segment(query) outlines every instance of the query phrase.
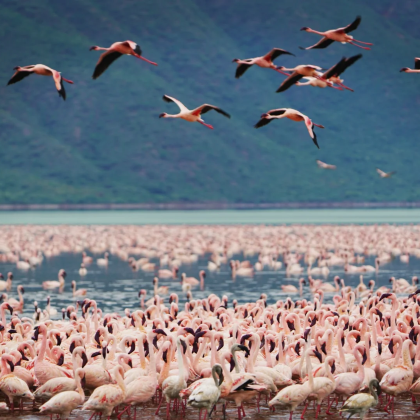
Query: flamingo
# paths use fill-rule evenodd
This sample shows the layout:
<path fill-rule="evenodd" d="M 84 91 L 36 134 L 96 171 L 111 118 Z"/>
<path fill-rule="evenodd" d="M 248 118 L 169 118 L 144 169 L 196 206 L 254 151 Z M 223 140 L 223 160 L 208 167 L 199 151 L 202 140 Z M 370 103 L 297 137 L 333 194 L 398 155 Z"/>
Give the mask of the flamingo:
<path fill-rule="evenodd" d="M 166 113 L 159 114 L 159 118 L 180 118 L 189 122 L 198 122 L 203 125 L 211 129 L 214 127 L 209 124 L 206 124 L 201 117 L 201 115 L 209 111 L 214 110 L 230 119 L 230 115 L 221 109 L 213 105 L 208 104 L 204 104 L 192 110 L 190 110 L 183 105 L 180 101 L 174 98 L 167 95 L 163 95 L 163 100 L 167 102 L 174 102 L 179 107 L 180 111 L 178 114 L 171 115 Z"/>
<path fill-rule="evenodd" d="M 61 73 L 45 65 L 41 64 L 36 64 L 22 67 L 18 66 L 14 68 L 15 72 L 11 79 L 9 80 L 8 85 L 10 85 L 20 81 L 26 77 L 32 74 L 36 74 L 46 76 L 52 76 L 54 80 L 55 85 L 59 95 L 64 101 L 66 98 L 66 92 L 64 88 L 63 81 L 73 85 L 73 81 L 67 79 L 62 76 L 61 77 Z"/>
<path fill-rule="evenodd" d="M 85 251 L 82 254 L 82 263 L 86 265 L 93 263 L 93 259 L 90 255 L 89 257 Z"/>
<path fill-rule="evenodd" d="M 287 51 L 279 48 L 274 48 L 263 56 L 258 57 L 250 59 L 233 59 L 233 62 L 236 62 L 238 64 L 235 75 L 235 78 L 240 78 L 252 65 L 256 65 L 263 68 L 269 68 L 273 69 L 277 71 L 277 66 L 272 61 L 283 54 L 288 55 L 295 55 Z"/>
<path fill-rule="evenodd" d="M 115 377 L 117 384 L 111 384 L 103 385 L 95 389 L 89 398 L 87 402 L 83 405 L 82 409 L 92 411 L 95 413 L 99 413 L 109 420 L 113 409 L 124 401 L 126 393 L 126 387 L 123 380 L 124 371 L 122 366 L 118 365 L 113 368 L 113 376 Z"/>
<path fill-rule="evenodd" d="M 62 392 L 52 397 L 47 403 L 43 404 L 40 408 L 40 412 L 44 412 L 53 414 L 57 414 L 63 419 L 67 419 L 72 411 L 80 405 L 84 403 L 85 397 L 83 389 L 84 376 L 84 372 L 83 368 L 78 368 L 75 373 L 76 390 L 70 390 Z"/>
<path fill-rule="evenodd" d="M 104 267 L 108 267 L 109 259 L 109 253 L 105 251 L 104 258 L 98 258 L 97 261 L 97 265 L 100 266 Z"/>
<path fill-rule="evenodd" d="M 276 91 L 277 93 L 285 91 L 304 77 L 313 77 L 320 80 L 319 71 L 323 69 L 319 66 L 309 65 L 300 65 L 289 69 L 282 66 L 277 67 L 278 71 L 287 76 L 287 77 Z M 286 73 L 287 72 L 292 72 L 292 74 Z"/>
<path fill-rule="evenodd" d="M 2 354 L 0 361 L 1 367 L 0 386 L 0 390 L 8 397 L 11 410 L 14 411 L 14 407 L 13 398 L 27 398 L 33 400 L 34 398 L 33 394 L 29 390 L 27 383 L 12 373 L 14 372 L 13 356 L 6 354 Z"/>
<path fill-rule="evenodd" d="M 82 276 L 82 277 L 87 275 L 87 270 L 84 263 L 81 263 L 81 265 L 79 269 L 79 275 Z"/>
<path fill-rule="evenodd" d="M 313 129 L 315 125 L 320 128 L 324 128 L 324 126 L 317 124 L 313 123 L 309 117 L 294 109 L 288 108 L 282 108 L 278 109 L 271 110 L 266 113 L 262 114 L 259 122 L 255 126 L 255 128 L 259 128 L 266 125 L 271 122 L 272 119 L 288 118 L 292 120 L 297 122 L 304 121 L 309 133 L 309 134 L 317 148 L 319 148 L 316 135 Z"/>
<path fill-rule="evenodd" d="M 45 281 L 42 283 L 42 287 L 47 290 L 52 289 L 59 288 L 60 290 L 64 288 L 65 283 L 65 279 L 67 275 L 67 274 L 64 269 L 60 269 L 58 275 L 58 281 Z"/>
<path fill-rule="evenodd" d="M 71 373 L 61 367 L 54 364 L 44 359 L 46 351 L 47 343 L 47 329 L 44 323 L 40 323 L 35 329 L 35 340 L 37 340 L 39 335 L 42 334 L 42 339 L 41 346 L 39 350 L 37 358 L 35 360 L 34 369 L 34 373 L 37 380 L 40 385 L 42 385 L 50 379 L 60 377 L 72 377 Z"/>
<path fill-rule="evenodd" d="M 350 44 L 366 50 L 370 50 L 370 48 L 361 46 L 355 43 L 358 43 L 368 45 L 372 45 L 374 44 L 355 40 L 352 36 L 347 34 L 357 29 L 361 21 L 361 17 L 357 16 L 355 20 L 350 24 L 344 27 L 323 32 L 313 30 L 309 27 L 305 27 L 301 28 L 301 31 L 304 31 L 317 34 L 324 37 L 314 45 L 306 48 L 299 47 L 305 50 L 326 48 L 335 41 L 343 43 L 350 43 Z"/>
<path fill-rule="evenodd" d="M 290 412 L 289 420 L 292 420 L 293 413 L 297 406 L 304 402 L 311 392 L 313 385 L 313 377 L 309 375 L 309 381 L 303 384 L 299 384 L 291 385 L 283 389 L 272 399 L 268 403 L 271 408 L 274 405 L 278 405 L 283 406 L 289 410 Z"/>
<path fill-rule="evenodd" d="M 388 173 L 381 170 L 382 169 L 376 168 L 377 173 L 378 173 L 381 178 L 389 178 L 396 173 L 396 171 L 388 172 Z"/>
<path fill-rule="evenodd" d="M 3 279 L 5 278 L 3 276 L 0 272 L 0 291 L 5 290 L 9 291 L 10 290 L 12 286 L 13 274 L 12 272 L 8 272 L 6 281 L 2 280 Z"/>
<path fill-rule="evenodd" d="M 23 296 L 24 292 L 24 288 L 21 284 L 17 287 L 17 291 L 19 296 L 19 301 L 13 298 L 8 299 L 7 301 L 9 304 L 13 309 L 13 311 L 18 312 L 22 312 L 23 310 L 24 304 L 24 300 Z"/>
<path fill-rule="evenodd" d="M 333 165 L 325 163 L 319 160 L 316 160 L 317 163 L 319 167 L 323 169 L 334 170 L 336 169 L 336 165 Z"/>
<path fill-rule="evenodd" d="M 300 293 L 302 296 L 303 290 L 303 285 L 306 285 L 306 282 L 304 278 L 300 278 L 302 279 L 299 279 L 299 290 L 296 286 L 292 285 L 281 285 L 281 288 L 283 292 L 288 293 Z"/>
<path fill-rule="evenodd" d="M 106 48 L 97 46 L 92 46 L 89 50 L 102 51 L 107 51 L 104 53 L 102 53 L 96 65 L 92 78 L 96 79 L 117 59 L 123 55 L 131 55 L 135 57 L 145 61 L 153 65 L 157 66 L 157 63 L 151 61 L 142 56 L 142 51 L 139 45 L 132 41 L 128 40 L 126 41 L 113 43 L 110 47 Z"/>
<path fill-rule="evenodd" d="M 77 289 L 77 286 L 76 281 L 73 280 L 71 283 L 72 287 L 73 295 L 74 297 L 79 296 L 86 296 L 87 292 L 87 290 L 85 289 Z"/>
<path fill-rule="evenodd" d="M 409 69 L 411 68 L 405 67 L 401 68 L 400 72 L 413 73 L 420 73 L 420 58 L 417 58 L 417 56 L 414 60 L 414 69 Z"/>

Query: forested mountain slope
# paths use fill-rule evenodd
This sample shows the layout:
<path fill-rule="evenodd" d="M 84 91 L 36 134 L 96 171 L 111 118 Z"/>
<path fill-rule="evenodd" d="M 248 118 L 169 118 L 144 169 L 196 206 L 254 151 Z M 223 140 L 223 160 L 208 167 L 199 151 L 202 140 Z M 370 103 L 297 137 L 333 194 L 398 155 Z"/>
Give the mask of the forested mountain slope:
<path fill-rule="evenodd" d="M 420 2 L 385 0 L 378 2 L 324 0 L 320 1 L 216 0 L 207 1 L 121 0 L 76 0 L 63 2 L 42 0 L 18 2 L 0 0 L 1 23 L 0 32 L 2 48 L 0 64 L 0 203 L 106 203 L 176 202 L 399 201 L 418 201 L 420 197 L 419 142 L 420 75 L 399 73 L 400 67 L 411 67 L 420 50 L 420 31 L 417 22 L 420 11 Z M 313 64 L 328 68 L 342 57 L 363 53 L 363 58 L 344 74 L 345 81 L 355 92 L 294 86 L 284 93 L 274 93 L 285 77 L 271 70 L 252 67 L 239 81 L 234 78 L 236 65 L 232 58 L 249 58 L 264 54 L 274 47 L 284 48 L 297 56 L 280 56 L 275 63 L 289 67 L 301 64 Z M 299 31 L 302 26 L 325 30 L 347 25 L 359 14 L 363 17 L 354 38 L 375 43 L 370 52 L 336 43 L 324 50 L 301 51 L 298 47 L 313 45 L 320 36 Z M 105 46 L 127 39 L 140 43 L 145 57 L 160 64 L 155 67 L 133 57 L 120 57 L 97 81 L 90 78 L 100 52 L 88 51 L 91 45 Z M 216 105 L 233 115 L 230 120 L 212 111 L 205 115 L 205 120 L 214 126 L 214 130 L 184 121 L 159 119 L 160 112 L 178 113 L 176 105 L 162 102 L 163 93 L 176 97 L 191 109 L 205 102 Z M 327 128 L 317 131 L 320 151 L 313 145 L 304 125 L 287 120 L 276 121 L 258 130 L 252 128 L 264 111 L 281 107 L 296 108 Z M 17 84 L 6 86 L 15 66 L 42 63 L 58 70 L 76 84 L 66 85 L 67 101 L 59 99 L 51 78 L 32 76 Z M 322 171 L 315 163 L 316 158 L 337 165 L 337 171 Z M 392 179 L 379 179 L 375 167 L 398 173 Z"/>

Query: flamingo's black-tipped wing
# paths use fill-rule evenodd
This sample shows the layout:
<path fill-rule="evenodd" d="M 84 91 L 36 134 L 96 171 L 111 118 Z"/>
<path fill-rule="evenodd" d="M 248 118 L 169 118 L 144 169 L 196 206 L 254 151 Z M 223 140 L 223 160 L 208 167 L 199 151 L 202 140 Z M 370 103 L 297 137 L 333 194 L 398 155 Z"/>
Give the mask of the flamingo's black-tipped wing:
<path fill-rule="evenodd" d="M 64 86 L 62 78 L 60 81 L 60 89 L 57 89 L 59 96 L 63 98 L 63 100 L 66 100 L 66 92 Z"/>
<path fill-rule="evenodd" d="M 276 93 L 282 92 L 286 90 L 300 80 L 300 79 L 304 76 L 296 72 L 294 72 L 287 78 L 286 78 L 277 90 Z"/>
<path fill-rule="evenodd" d="M 346 59 L 347 61 L 346 57 L 343 57 L 341 60 L 325 72 L 322 76 L 322 78 L 327 80 L 329 78 L 333 76 L 336 76 L 342 73 L 343 70 L 341 70 L 345 67 Z"/>
<path fill-rule="evenodd" d="M 359 55 L 356 55 L 346 59 L 345 66 L 343 70 L 342 70 L 340 74 L 342 73 L 349 67 L 359 60 L 363 55 L 361 54 L 357 54 Z"/>
<path fill-rule="evenodd" d="M 259 128 L 264 126 L 270 123 L 272 119 L 262 118 L 254 125 L 254 128 Z"/>
<path fill-rule="evenodd" d="M 265 58 L 271 58 L 271 62 L 272 61 L 281 55 L 293 55 L 293 56 L 295 55 L 283 49 L 278 48 L 274 48 L 267 54 L 266 54 Z"/>
<path fill-rule="evenodd" d="M 361 21 L 361 16 L 357 16 L 355 20 L 350 24 L 343 28 L 343 29 L 345 33 L 349 33 L 354 30 L 357 29 Z"/>
<path fill-rule="evenodd" d="M 170 103 L 170 102 L 174 102 L 172 98 L 166 95 L 164 95 L 163 98 L 164 101 Z"/>
<path fill-rule="evenodd" d="M 242 63 L 238 64 L 235 75 L 235 78 L 240 78 L 251 66 L 252 68 L 252 64 L 251 64 Z"/>
<path fill-rule="evenodd" d="M 283 115 L 286 111 L 286 109 L 282 108 L 280 109 L 276 109 L 268 111 L 267 114 L 274 116 L 276 116 Z"/>
<path fill-rule="evenodd" d="M 214 110 L 219 113 L 227 117 L 227 118 L 231 118 L 230 114 L 229 114 L 223 110 L 215 106 L 207 104 L 205 104 L 200 107 L 200 114 L 204 114 L 211 110 Z"/>
<path fill-rule="evenodd" d="M 416 70 L 420 70 L 420 58 L 415 58 L 415 62 L 413 63 L 415 63 L 414 67 Z"/>
<path fill-rule="evenodd" d="M 101 55 L 96 65 L 94 72 L 92 76 L 93 79 L 97 79 L 115 60 L 122 56 L 122 54 L 118 52 L 114 51 L 110 51 L 110 52 L 107 51 Z"/>
<path fill-rule="evenodd" d="M 32 74 L 32 71 L 19 70 L 18 69 L 9 81 L 8 81 L 7 85 L 10 85 L 18 82 L 30 75 Z"/>
<path fill-rule="evenodd" d="M 318 49 L 323 49 L 327 47 L 333 43 L 335 41 L 326 37 L 323 37 L 315 44 L 311 46 L 306 48 L 300 47 L 299 48 L 303 50 Z"/>
<path fill-rule="evenodd" d="M 319 145 L 317 141 L 317 137 L 315 131 L 314 132 L 314 127 L 312 124 L 312 129 L 313 135 L 312 139 L 317 148 L 320 149 Z"/>

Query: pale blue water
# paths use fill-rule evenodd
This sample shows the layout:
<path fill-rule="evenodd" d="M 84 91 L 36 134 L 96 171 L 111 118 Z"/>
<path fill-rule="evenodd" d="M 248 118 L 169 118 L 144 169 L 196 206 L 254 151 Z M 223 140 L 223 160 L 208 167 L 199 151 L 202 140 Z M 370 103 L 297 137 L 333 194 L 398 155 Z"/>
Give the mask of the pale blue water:
<path fill-rule="evenodd" d="M 155 211 L 141 210 L 65 211 L 0 211 L 0 224 L 267 224 L 355 224 L 366 223 L 370 224 L 379 223 L 420 223 L 420 209 L 286 209 L 276 210 L 187 210 L 183 211 L 173 210 L 159 210 Z"/>

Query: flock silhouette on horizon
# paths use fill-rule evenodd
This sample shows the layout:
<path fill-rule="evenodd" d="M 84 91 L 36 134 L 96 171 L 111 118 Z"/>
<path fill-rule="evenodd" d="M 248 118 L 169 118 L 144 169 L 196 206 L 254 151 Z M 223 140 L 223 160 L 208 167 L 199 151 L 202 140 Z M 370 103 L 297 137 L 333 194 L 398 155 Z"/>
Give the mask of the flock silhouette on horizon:
<path fill-rule="evenodd" d="M 362 54 L 343 58 L 327 70 L 315 65 L 303 64 L 290 68 L 275 65 L 272 61 L 283 55 L 295 55 L 290 52 L 279 48 L 274 48 L 263 56 L 247 59 L 234 59 L 233 62 L 237 63 L 235 77 L 240 78 L 251 67 L 255 65 L 264 68 L 270 68 L 287 77 L 275 92 L 283 92 L 294 85 L 301 86 L 310 86 L 322 88 L 330 87 L 339 90 L 345 89 L 354 92 L 351 88 L 345 85 L 340 77 L 348 68 L 362 58 Z M 91 78 L 96 79 L 102 75 L 112 63 L 123 55 L 131 55 L 148 63 L 157 66 L 155 62 L 149 60 L 142 56 L 142 50 L 138 44 L 130 40 L 115 42 L 109 48 L 93 46 L 89 50 L 104 51 L 100 56 Z M 323 36 L 316 44 L 305 48 L 298 47 L 303 50 L 322 49 L 326 48 L 334 42 L 347 43 L 368 51 L 373 44 L 355 39 L 350 33 L 356 30 L 361 22 L 361 16 L 357 16 L 355 20 L 347 26 L 322 32 L 304 26 L 300 30 Z M 287 118 L 293 121 L 304 122 L 310 136 L 316 147 L 320 149 L 314 127 L 325 128 L 323 125 L 314 123 L 308 116 L 297 110 L 290 108 L 279 108 L 264 112 L 254 127 L 259 128 L 265 126 L 275 119 Z M 206 124 L 201 115 L 213 110 L 230 119 L 230 114 L 218 107 L 210 104 L 204 104 L 191 110 L 186 107 L 181 101 L 165 94 L 162 99 L 167 102 L 174 102 L 179 108 L 179 112 L 175 114 L 161 113 L 158 118 L 178 118 L 191 122 L 197 122 L 213 130 L 213 125 Z M 7 85 L 16 83 L 32 74 L 47 76 L 52 76 L 59 96 L 66 100 L 66 93 L 63 82 L 74 84 L 71 80 L 64 78 L 60 72 L 43 64 L 19 66 L 14 68 L 15 72 Z M 414 70 L 404 66 L 399 72 L 414 73 L 420 73 L 420 58 L 415 58 Z M 336 166 L 317 160 L 319 168 L 334 170 Z M 390 178 L 396 171 L 386 173 L 377 167 L 377 172 L 381 178 Z"/>

